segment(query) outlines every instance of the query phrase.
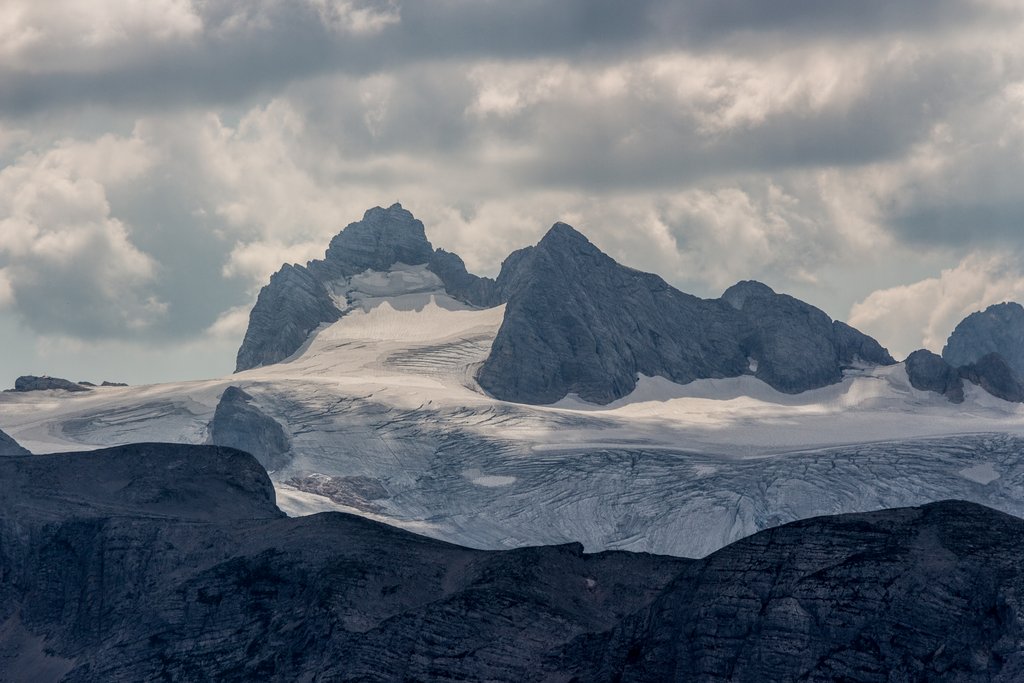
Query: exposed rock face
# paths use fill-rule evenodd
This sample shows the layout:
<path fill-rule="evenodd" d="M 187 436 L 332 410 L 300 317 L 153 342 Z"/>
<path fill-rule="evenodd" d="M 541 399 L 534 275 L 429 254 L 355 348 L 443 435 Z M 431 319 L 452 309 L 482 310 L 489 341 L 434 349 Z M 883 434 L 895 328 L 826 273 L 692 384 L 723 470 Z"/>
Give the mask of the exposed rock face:
<path fill-rule="evenodd" d="M 962 403 L 964 399 L 964 389 L 962 380 L 958 372 L 941 357 L 934 353 L 925 349 L 920 349 L 910 354 L 905 361 L 906 370 L 911 386 L 921 391 L 930 391 L 945 395 L 952 403 Z"/>
<path fill-rule="evenodd" d="M 984 356 L 975 363 L 963 366 L 958 371 L 961 377 L 979 386 L 992 395 L 1007 401 L 1016 402 L 1024 402 L 1024 387 L 1017 375 L 1001 355 L 997 353 L 991 353 Z"/>
<path fill-rule="evenodd" d="M 290 452 L 291 447 L 289 438 L 283 426 L 252 403 L 254 398 L 238 387 L 230 386 L 223 392 L 210 425 L 210 441 L 213 445 L 230 447 L 250 453 L 269 471 L 275 471 L 287 465 L 291 458 Z"/>
<path fill-rule="evenodd" d="M 879 344 L 876 340 L 843 322 L 837 320 L 833 322 L 836 347 L 840 363 L 845 367 L 863 363 L 879 365 L 892 365 L 896 362 L 886 349 Z"/>
<path fill-rule="evenodd" d="M 0 513 L 4 521 L 21 520 L 25 522 L 63 520 L 77 523 L 85 519 L 127 516 L 159 517 L 168 520 L 217 522 L 231 520 L 278 519 L 284 515 L 276 508 L 274 488 L 266 472 L 251 455 L 230 448 L 153 443 L 122 446 L 80 453 L 37 455 L 32 457 L 0 460 L 0 475 L 5 484 L 0 490 Z M 141 545 L 137 550 L 144 552 L 150 549 Z"/>
<path fill-rule="evenodd" d="M 578 544 L 485 552 L 433 541 L 364 519 L 333 512 L 290 520 L 279 515 L 267 475 L 251 456 L 229 449 L 148 444 L 89 453 L 0 459 L 0 572 L 0 668 L 42 681 L 229 680 L 576 680 L 580 681 L 885 680 L 1014 681 L 1024 675 L 1024 655 L 1017 644 L 1024 635 L 1024 572 L 1019 561 L 1024 522 L 981 506 L 959 502 L 802 521 L 754 535 L 700 561 L 616 552 L 585 555 Z"/>
<path fill-rule="evenodd" d="M 361 221 L 351 224 L 332 240 L 323 260 L 310 261 L 306 266 L 286 265 L 272 277 L 270 283 L 262 289 L 250 316 L 250 322 L 236 359 L 236 372 L 282 361 L 299 349 L 313 331 L 322 324 L 335 322 L 341 316 L 324 283 L 351 276 L 369 269 L 384 270 L 399 262 L 414 265 L 427 263 L 433 255 L 433 249 L 425 237 L 423 225 L 398 203 L 386 209 L 378 207 L 368 210 Z"/>
<path fill-rule="evenodd" d="M 580 655 L 604 658 L 601 665 L 581 671 L 581 680 L 664 681 L 884 681 L 907 680 L 958 681 L 1011 681 L 1024 679 L 1024 654 L 1018 645 L 1022 632 L 1022 573 L 1016 548 L 1022 540 L 1022 521 L 970 503 L 948 502 L 914 508 L 806 520 L 763 532 L 715 553 L 669 587 L 651 607 L 628 619 L 609 636 L 596 639 Z"/>
<path fill-rule="evenodd" d="M 628 394 L 635 386 L 638 374 L 661 376 L 681 384 L 703 378 L 739 376 L 756 365 L 756 376 L 782 392 L 795 393 L 840 381 L 843 367 L 858 361 L 887 364 L 895 361 L 872 339 L 843 324 L 836 324 L 821 310 L 755 282 L 742 282 L 729 289 L 720 300 L 705 300 L 677 291 L 658 277 L 619 265 L 566 224 L 556 224 L 536 247 L 518 251 L 506 260 L 496 284 L 500 295 L 507 298 L 506 316 L 490 355 L 476 376 L 482 387 L 496 398 L 529 403 L 551 403 L 573 392 L 589 402 L 606 403 Z"/>
<path fill-rule="evenodd" d="M 844 323 L 834 322 L 820 309 L 787 295 L 778 294 L 762 283 L 745 280 L 728 289 L 721 299 L 743 314 L 738 323 L 741 344 L 747 355 L 758 364 L 755 376 L 783 392 L 796 393 L 841 381 L 843 368 L 859 362 L 887 365 L 895 362 L 877 342 Z"/>
<path fill-rule="evenodd" d="M 80 392 L 89 391 L 90 389 L 82 385 L 65 379 L 45 376 L 33 376 L 29 375 L 16 378 L 14 391 L 21 392 L 51 390 L 62 390 L 72 392 Z"/>
<path fill-rule="evenodd" d="M 282 520 L 265 473 L 250 456 L 227 449 L 142 446 L 97 453 L 30 458 L 31 468 L 0 462 L 0 566 L 4 579 L 0 587 L 0 668 L 9 673 L 18 662 L 33 661 L 34 680 L 58 679 L 67 681 L 210 680 L 536 680 L 565 667 L 553 658 L 577 636 L 610 630 L 618 620 L 648 604 L 689 561 L 623 553 L 584 555 L 579 545 L 492 552 L 476 551 L 426 539 L 357 517 L 334 513 Z"/>
<path fill-rule="evenodd" d="M 295 265 L 286 265 L 271 277 L 270 283 L 261 290 L 256 303 L 250 314 L 249 326 L 237 355 L 236 372 L 282 361 L 299 349 L 313 330 L 323 323 L 329 323 L 338 319 L 339 311 L 322 283 L 306 267 Z"/>
<path fill-rule="evenodd" d="M 734 314 L 723 302 L 703 300 L 672 288 L 659 277 L 620 266 L 569 226 L 558 222 L 535 247 L 515 253 L 504 264 L 497 283 L 509 292 L 505 317 L 489 356 L 476 377 L 482 387 L 496 398 L 529 403 L 551 403 L 573 392 L 589 402 L 606 403 L 629 393 L 635 386 L 637 374 L 660 375 L 682 384 L 702 377 L 720 377 L 741 375 L 750 364 L 738 340 Z"/>
<path fill-rule="evenodd" d="M 974 363 L 990 353 L 998 353 L 1014 371 L 1018 377 L 1024 377 L 1024 307 L 1014 301 L 989 306 L 985 311 L 973 313 L 958 324 L 949 338 L 942 352 L 942 357 L 953 366 L 958 367 Z"/>
<path fill-rule="evenodd" d="M 11 437 L 1 430 L 0 431 L 0 456 L 9 456 L 30 455 L 30 452 L 22 447 Z"/>

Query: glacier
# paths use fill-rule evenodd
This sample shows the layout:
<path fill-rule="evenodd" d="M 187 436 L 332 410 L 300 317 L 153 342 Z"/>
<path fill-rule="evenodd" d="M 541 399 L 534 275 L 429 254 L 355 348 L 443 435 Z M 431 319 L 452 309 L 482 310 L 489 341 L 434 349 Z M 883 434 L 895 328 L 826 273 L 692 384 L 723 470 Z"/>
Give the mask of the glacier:
<path fill-rule="evenodd" d="M 282 362 L 208 380 L 129 387 L 110 387 L 74 394 L 56 390 L 0 395 L 0 428 L 34 453 L 92 449 L 148 440 L 198 444 L 210 441 L 210 423 L 222 393 L 231 385 L 243 389 L 260 409 L 283 426 L 291 445 L 289 461 L 271 473 L 280 507 L 292 516 L 339 509 L 444 540 L 485 550 L 580 541 L 588 551 L 620 549 L 698 558 L 764 528 L 819 515 L 918 505 L 949 498 L 964 499 L 1024 517 L 1024 405 L 1002 401 L 968 382 L 962 405 L 911 387 L 902 364 L 848 369 L 840 383 L 797 394 L 784 394 L 750 375 L 678 385 L 662 378 L 641 376 L 632 394 L 606 405 L 593 405 L 571 395 L 552 405 L 524 405 L 486 396 L 474 379 L 502 323 L 504 307 L 475 308 L 448 295 L 441 280 L 424 265 L 396 264 L 386 272 L 368 271 L 332 281 L 330 291 L 342 317 L 317 329 L 299 350 Z"/>

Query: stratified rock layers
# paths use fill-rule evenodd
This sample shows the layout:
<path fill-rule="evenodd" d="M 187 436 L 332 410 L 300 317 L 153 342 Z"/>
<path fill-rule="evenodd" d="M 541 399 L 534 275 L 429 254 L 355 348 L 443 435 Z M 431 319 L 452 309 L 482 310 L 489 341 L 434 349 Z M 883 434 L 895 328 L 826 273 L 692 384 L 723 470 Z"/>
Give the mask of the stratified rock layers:
<path fill-rule="evenodd" d="M 584 554 L 578 544 L 487 552 L 435 541 L 340 512 L 285 519 L 274 505 L 272 484 L 254 458 L 237 450 L 214 447 L 143 444 L 93 452 L 0 459 L 0 572 L 0 668 L 7 676 L 41 681 L 234 680 L 455 680 L 576 681 L 879 680 L 1016 681 L 1023 677 L 1024 575 L 1019 558 L 1024 521 L 973 504 L 957 502 L 801 521 L 754 535 L 699 561 L 620 552 Z"/>

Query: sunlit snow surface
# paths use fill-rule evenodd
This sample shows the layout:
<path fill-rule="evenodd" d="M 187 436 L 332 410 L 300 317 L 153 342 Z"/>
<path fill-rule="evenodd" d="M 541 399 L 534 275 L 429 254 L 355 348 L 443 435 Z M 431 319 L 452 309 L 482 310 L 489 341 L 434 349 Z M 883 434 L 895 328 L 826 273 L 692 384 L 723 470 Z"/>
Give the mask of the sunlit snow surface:
<path fill-rule="evenodd" d="M 1024 406 L 1003 402 L 968 384 L 966 403 L 956 407 L 939 396 L 911 389 L 902 366 L 851 372 L 841 384 L 793 396 L 779 393 L 750 376 L 677 385 L 660 378 L 641 378 L 634 394 L 603 408 L 568 398 L 550 407 L 499 402 L 484 395 L 472 379 L 502 321 L 503 309 L 473 310 L 445 295 L 436 277 L 420 267 L 398 267 L 391 273 L 369 273 L 335 285 L 334 294 L 345 316 L 321 330 L 287 362 L 209 381 L 97 390 L 84 395 L 53 392 L 0 395 L 0 427 L 37 453 L 155 440 L 202 443 L 221 392 L 231 384 L 243 386 L 265 411 L 286 425 L 293 439 L 294 461 L 287 469 L 273 473 L 281 506 L 292 515 L 340 508 L 453 542 L 488 548 L 581 541 L 591 552 L 612 547 L 698 557 L 761 528 L 808 516 L 915 504 L 960 497 L 1024 516 Z M 323 491 L 309 483 L 329 483 Z"/>

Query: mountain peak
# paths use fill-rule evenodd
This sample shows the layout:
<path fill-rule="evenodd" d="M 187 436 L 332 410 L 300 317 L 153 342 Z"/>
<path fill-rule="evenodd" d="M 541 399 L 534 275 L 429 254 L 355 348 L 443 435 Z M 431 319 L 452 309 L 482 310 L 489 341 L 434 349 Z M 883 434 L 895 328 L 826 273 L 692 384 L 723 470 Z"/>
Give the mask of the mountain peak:
<path fill-rule="evenodd" d="M 426 264 L 433 254 L 433 247 L 427 239 L 423 224 L 399 203 L 395 203 L 386 209 L 378 206 L 366 211 L 362 220 L 348 225 L 332 240 L 323 259 L 338 276 L 350 276 L 368 269 L 384 271 L 399 262 L 411 265 Z"/>
<path fill-rule="evenodd" d="M 538 243 L 535 248 L 540 253 L 545 253 L 557 255 L 604 255 L 599 248 L 592 243 L 581 233 L 571 226 L 563 222 L 556 222 Z"/>
<path fill-rule="evenodd" d="M 737 310 L 742 310 L 747 300 L 753 298 L 759 298 L 775 296 L 776 292 L 770 287 L 760 282 L 753 280 L 745 280 L 736 283 L 727 289 L 720 298 Z"/>

